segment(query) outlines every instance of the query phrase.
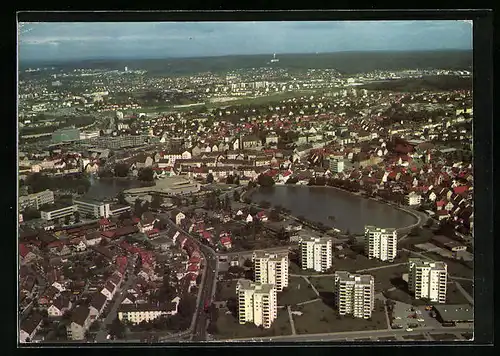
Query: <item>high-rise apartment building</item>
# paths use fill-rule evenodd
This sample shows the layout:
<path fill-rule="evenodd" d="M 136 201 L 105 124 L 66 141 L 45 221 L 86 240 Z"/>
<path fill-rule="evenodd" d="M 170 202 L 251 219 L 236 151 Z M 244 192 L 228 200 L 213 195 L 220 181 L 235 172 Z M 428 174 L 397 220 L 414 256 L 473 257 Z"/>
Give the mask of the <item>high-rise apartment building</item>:
<path fill-rule="evenodd" d="M 443 262 L 437 262 L 411 258 L 409 261 L 408 286 L 410 292 L 414 293 L 415 299 L 427 299 L 433 302 L 446 303 L 447 279 L 447 265 Z"/>
<path fill-rule="evenodd" d="M 269 253 L 262 251 L 255 251 L 253 255 L 254 267 L 254 279 L 256 283 L 267 284 L 274 284 L 278 292 L 282 291 L 282 289 L 288 286 L 288 253 Z"/>
<path fill-rule="evenodd" d="M 374 308 L 374 278 L 370 275 L 358 275 L 343 271 L 337 271 L 334 277 L 335 281 L 334 286 L 334 291 L 335 305 L 338 309 L 339 315 L 352 315 L 357 318 L 362 318 L 367 319 L 371 318 L 372 312 Z"/>
<path fill-rule="evenodd" d="M 303 270 L 312 269 L 318 272 L 324 272 L 332 266 L 332 242 L 330 238 L 320 238 L 311 237 L 307 238 L 301 238 L 299 242 L 300 263 Z"/>
<path fill-rule="evenodd" d="M 236 288 L 236 292 L 238 300 L 238 317 L 240 325 L 251 322 L 257 326 L 261 326 L 265 328 L 270 328 L 273 322 L 277 317 L 277 292 L 275 286 L 272 284 L 267 284 L 255 283 L 249 280 L 242 279 L 237 282 Z"/>
<path fill-rule="evenodd" d="M 397 231 L 393 228 L 381 228 L 373 226 L 365 226 L 365 253 L 369 259 L 375 258 L 384 261 L 388 261 L 392 262 L 396 257 L 397 251 Z"/>

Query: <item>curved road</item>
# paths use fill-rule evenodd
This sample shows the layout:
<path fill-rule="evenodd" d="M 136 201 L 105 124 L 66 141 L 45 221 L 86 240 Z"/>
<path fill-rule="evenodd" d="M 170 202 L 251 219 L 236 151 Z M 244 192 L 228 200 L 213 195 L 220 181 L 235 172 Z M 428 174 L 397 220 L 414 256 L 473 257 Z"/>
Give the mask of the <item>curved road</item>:
<path fill-rule="evenodd" d="M 194 318 L 194 324 L 192 332 L 192 341 L 206 341 L 206 331 L 208 320 L 208 316 L 204 309 L 205 303 L 208 300 L 211 304 L 216 281 L 217 256 L 214 250 L 203 244 L 189 233 L 173 222 L 167 215 L 167 221 L 179 231 L 193 240 L 200 248 L 200 252 L 204 255 L 206 266 L 206 273 L 204 273 L 200 286 L 201 292 L 199 299 L 199 303 L 196 307 Z"/>

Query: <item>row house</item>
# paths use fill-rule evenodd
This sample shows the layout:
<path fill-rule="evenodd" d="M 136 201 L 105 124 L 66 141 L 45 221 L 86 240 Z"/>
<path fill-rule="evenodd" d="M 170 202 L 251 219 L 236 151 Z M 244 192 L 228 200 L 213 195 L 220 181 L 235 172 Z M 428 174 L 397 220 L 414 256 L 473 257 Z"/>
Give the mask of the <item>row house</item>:
<path fill-rule="evenodd" d="M 66 296 L 60 295 L 60 296 L 56 298 L 47 310 L 48 314 L 49 317 L 54 318 L 63 317 L 64 313 L 70 310 L 72 306 L 72 303 L 70 299 Z"/>

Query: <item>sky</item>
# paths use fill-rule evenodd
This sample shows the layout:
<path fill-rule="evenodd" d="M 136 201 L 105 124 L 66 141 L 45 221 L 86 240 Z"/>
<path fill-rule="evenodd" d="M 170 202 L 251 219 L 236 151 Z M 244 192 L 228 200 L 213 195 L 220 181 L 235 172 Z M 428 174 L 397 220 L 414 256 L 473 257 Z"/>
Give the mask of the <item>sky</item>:
<path fill-rule="evenodd" d="M 464 49 L 472 49 L 472 22 L 457 20 L 442 20 L 428 21 L 418 20 L 416 21 L 337 21 L 249 22 L 115 22 L 19 23 L 18 40 L 20 61 L 113 58 L 157 58 L 214 56 L 223 55 L 285 53 L 317 53 L 348 51 L 385 51 Z"/>

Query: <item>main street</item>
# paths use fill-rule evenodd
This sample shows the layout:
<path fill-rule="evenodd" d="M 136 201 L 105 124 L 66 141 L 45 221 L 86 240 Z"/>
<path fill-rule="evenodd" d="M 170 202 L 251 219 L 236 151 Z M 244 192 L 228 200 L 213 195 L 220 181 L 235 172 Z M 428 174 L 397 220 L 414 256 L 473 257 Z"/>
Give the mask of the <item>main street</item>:
<path fill-rule="evenodd" d="M 231 341 L 232 342 L 246 342 L 250 341 L 255 342 L 280 341 L 287 342 L 336 341 L 341 341 L 350 340 L 358 338 L 370 338 L 393 337 L 415 335 L 419 335 L 424 332 L 430 334 L 459 333 L 471 332 L 472 328 L 457 326 L 459 327 L 440 327 L 442 328 L 427 327 L 419 328 L 413 331 L 409 332 L 405 330 L 370 330 L 346 332 L 335 333 L 315 334 L 293 335 L 279 336 L 264 338 L 251 338 L 239 339 L 217 340 L 223 342 Z"/>
<path fill-rule="evenodd" d="M 106 342 L 108 333 L 106 326 L 111 324 L 117 316 L 118 309 L 120 306 L 126 295 L 126 291 L 131 287 L 136 280 L 136 276 L 133 275 L 133 265 L 131 264 L 131 260 L 129 257 L 128 261 L 127 270 L 128 280 L 120 287 L 120 291 L 117 293 L 112 306 L 105 318 L 102 326 L 96 335 L 95 342 Z"/>
<path fill-rule="evenodd" d="M 206 272 L 203 277 L 201 285 L 199 303 L 196 307 L 195 313 L 193 316 L 194 320 L 194 324 L 192 332 L 192 341 L 206 341 L 206 328 L 208 319 L 208 315 L 205 311 L 205 304 L 207 300 L 211 304 L 213 297 L 213 292 L 216 282 L 217 256 L 214 250 L 203 244 L 197 239 L 193 237 L 190 233 L 178 226 L 169 218 L 168 214 L 160 214 L 167 218 L 168 223 L 174 227 L 196 243 L 197 243 L 205 259 L 206 267 Z"/>

